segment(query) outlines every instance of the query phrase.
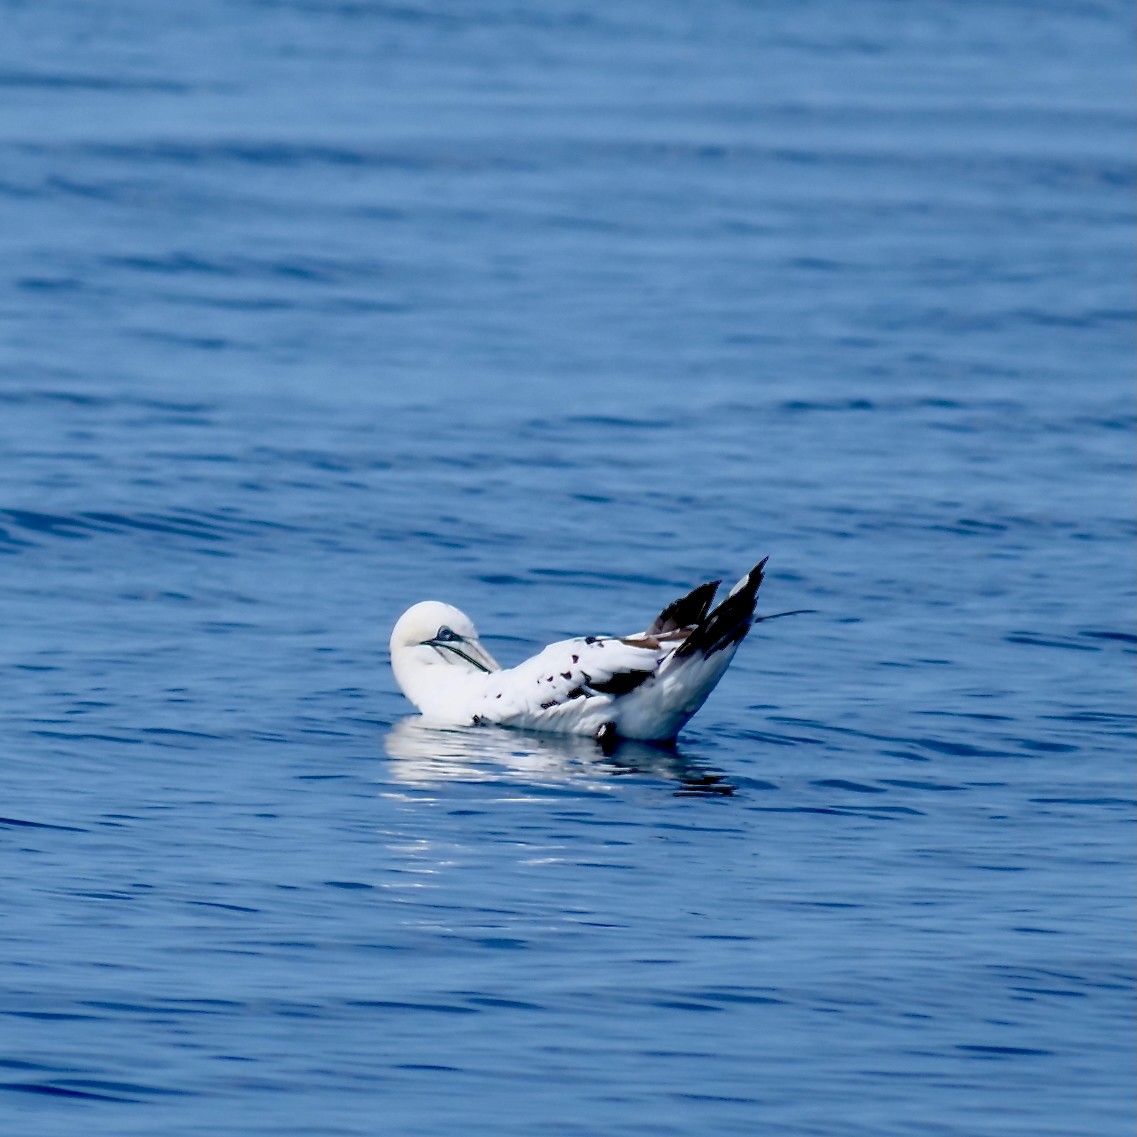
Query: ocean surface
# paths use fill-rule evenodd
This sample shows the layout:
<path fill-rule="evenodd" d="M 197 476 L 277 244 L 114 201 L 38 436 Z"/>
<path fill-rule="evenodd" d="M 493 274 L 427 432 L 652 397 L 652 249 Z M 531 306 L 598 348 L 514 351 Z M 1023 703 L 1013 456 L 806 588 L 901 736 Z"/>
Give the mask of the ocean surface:
<path fill-rule="evenodd" d="M 690 1137 L 1128 1137 L 1134 1124 L 1134 12 L 1119 0 L 772 0 L 542 0 L 0 1 L 0 1130 L 15 1137 Z M 496 731 L 428 731 L 395 689 L 385 646 L 392 622 L 419 598 L 458 603 L 507 664 L 564 635 L 640 630 L 664 604 L 705 578 L 733 579 L 769 554 L 760 611 L 817 610 L 757 627 L 674 753 Z"/>

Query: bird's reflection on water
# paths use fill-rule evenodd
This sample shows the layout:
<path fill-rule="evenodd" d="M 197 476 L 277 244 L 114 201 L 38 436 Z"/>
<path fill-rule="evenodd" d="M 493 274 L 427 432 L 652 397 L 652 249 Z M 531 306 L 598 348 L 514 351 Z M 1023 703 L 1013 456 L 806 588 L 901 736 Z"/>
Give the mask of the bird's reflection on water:
<path fill-rule="evenodd" d="M 427 786 L 446 780 L 486 781 L 506 779 L 521 782 L 566 783 L 588 778 L 639 775 L 674 783 L 677 795 L 730 795 L 735 787 L 722 774 L 687 757 L 677 749 L 627 740 L 605 749 L 588 737 L 545 735 L 491 727 L 447 728 L 432 727 L 422 718 L 411 716 L 395 723 L 384 740 L 394 779 L 405 785 Z"/>

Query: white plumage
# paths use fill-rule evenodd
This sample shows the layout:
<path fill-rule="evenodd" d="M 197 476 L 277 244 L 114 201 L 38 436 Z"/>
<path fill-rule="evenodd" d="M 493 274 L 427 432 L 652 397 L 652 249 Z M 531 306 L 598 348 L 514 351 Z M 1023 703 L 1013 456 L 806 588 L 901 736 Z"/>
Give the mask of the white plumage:
<path fill-rule="evenodd" d="M 763 578 L 765 560 L 744 576 L 718 608 L 710 608 L 720 581 L 707 582 L 665 608 L 646 631 L 627 636 L 590 636 L 556 642 L 513 668 L 503 669 L 480 643 L 473 621 L 455 607 L 435 601 L 423 601 L 404 612 L 392 631 L 390 646 L 393 670 L 401 690 L 429 721 L 446 727 L 488 723 L 517 728 L 596 737 L 603 742 L 618 738 L 669 742 L 701 706 L 726 669 L 753 622 L 757 593 Z"/>

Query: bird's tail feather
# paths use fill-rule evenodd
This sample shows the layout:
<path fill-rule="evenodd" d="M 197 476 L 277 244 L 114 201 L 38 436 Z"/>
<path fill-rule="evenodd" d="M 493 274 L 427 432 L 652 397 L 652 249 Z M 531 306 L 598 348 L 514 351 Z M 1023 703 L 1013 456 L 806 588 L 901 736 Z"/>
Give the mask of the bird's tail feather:
<path fill-rule="evenodd" d="M 708 656 L 732 644 L 737 644 L 745 637 L 752 623 L 758 591 L 764 578 L 764 571 L 768 558 L 765 558 L 736 584 L 725 600 L 712 611 L 700 619 L 695 629 L 675 653 L 677 659 L 698 654 Z"/>
<path fill-rule="evenodd" d="M 702 584 L 683 597 L 675 601 L 662 610 L 645 634 L 650 635 L 657 635 L 678 630 L 696 625 L 705 618 L 711 606 L 714 596 L 721 581 L 716 580 Z"/>

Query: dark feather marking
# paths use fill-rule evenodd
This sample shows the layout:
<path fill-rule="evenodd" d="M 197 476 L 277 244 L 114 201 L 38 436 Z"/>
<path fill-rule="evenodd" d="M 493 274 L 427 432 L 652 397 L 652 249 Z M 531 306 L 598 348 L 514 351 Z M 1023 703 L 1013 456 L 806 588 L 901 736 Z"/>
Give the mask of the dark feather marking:
<path fill-rule="evenodd" d="M 721 582 L 716 580 L 705 583 L 697 587 L 685 596 L 668 605 L 656 618 L 645 633 L 649 636 L 677 630 L 699 624 L 706 616 L 711 606 L 715 594 Z"/>
<path fill-rule="evenodd" d="M 628 693 L 641 685 L 655 673 L 652 671 L 626 671 L 617 673 L 601 683 L 589 683 L 592 691 L 617 697 Z"/>
<path fill-rule="evenodd" d="M 560 673 L 563 678 L 567 679 L 571 679 L 572 675 L 571 671 L 566 671 L 561 673 Z"/>
<path fill-rule="evenodd" d="M 572 657 L 572 661 L 574 664 L 579 662 L 579 656 L 573 653 Z"/>
<path fill-rule="evenodd" d="M 758 591 L 763 580 L 767 557 L 751 570 L 741 588 L 705 617 L 675 653 L 675 659 L 700 653 L 707 656 L 743 639 L 749 630 L 753 617 Z"/>
<path fill-rule="evenodd" d="M 540 709 L 545 710 L 562 704 L 568 701 L 580 698 L 587 698 L 591 693 L 582 686 L 578 686 L 570 691 L 561 699 L 555 699 L 544 702 L 540 704 Z"/>

